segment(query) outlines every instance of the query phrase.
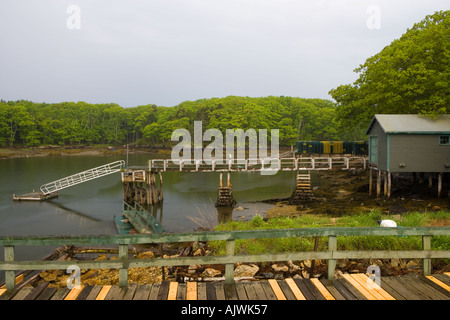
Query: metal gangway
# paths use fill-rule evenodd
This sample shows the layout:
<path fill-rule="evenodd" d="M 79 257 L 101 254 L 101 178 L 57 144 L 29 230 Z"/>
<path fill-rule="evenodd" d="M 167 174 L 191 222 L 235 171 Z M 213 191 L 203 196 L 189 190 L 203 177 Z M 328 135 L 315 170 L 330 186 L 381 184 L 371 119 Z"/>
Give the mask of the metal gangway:
<path fill-rule="evenodd" d="M 125 160 L 120 160 L 84 171 L 71 175 L 67 177 L 56 180 L 45 184 L 40 187 L 41 192 L 45 195 L 49 194 L 54 193 L 60 190 L 71 187 L 78 184 L 92 180 L 111 174 L 118 172 L 125 166 Z"/>

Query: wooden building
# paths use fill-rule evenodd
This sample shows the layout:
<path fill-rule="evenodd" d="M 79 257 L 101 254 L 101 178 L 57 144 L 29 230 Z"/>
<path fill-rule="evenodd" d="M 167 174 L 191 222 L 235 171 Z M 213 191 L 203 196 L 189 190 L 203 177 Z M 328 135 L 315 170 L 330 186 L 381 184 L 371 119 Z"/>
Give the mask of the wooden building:
<path fill-rule="evenodd" d="M 366 132 L 369 137 L 369 165 L 371 170 L 370 177 L 370 194 L 372 190 L 372 170 L 378 171 L 377 184 L 377 197 L 381 191 L 381 176 L 384 176 L 384 192 L 389 198 L 391 186 L 391 173 L 399 173 L 426 174 L 431 182 L 434 176 L 438 176 L 438 195 L 440 196 L 442 189 L 442 180 L 445 174 L 450 174 L 450 115 L 446 114 L 434 119 L 414 114 L 395 115 L 387 114 L 374 116 Z"/>

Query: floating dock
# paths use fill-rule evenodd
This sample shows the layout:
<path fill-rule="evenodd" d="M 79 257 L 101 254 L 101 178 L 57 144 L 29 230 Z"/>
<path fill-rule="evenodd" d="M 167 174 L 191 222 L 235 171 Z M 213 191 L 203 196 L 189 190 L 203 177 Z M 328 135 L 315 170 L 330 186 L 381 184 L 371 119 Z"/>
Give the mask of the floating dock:
<path fill-rule="evenodd" d="M 58 192 L 54 192 L 47 194 L 45 194 L 41 192 L 30 192 L 32 193 L 28 193 L 21 195 L 19 195 L 13 194 L 13 200 L 16 201 L 43 201 L 53 199 L 58 197 Z"/>

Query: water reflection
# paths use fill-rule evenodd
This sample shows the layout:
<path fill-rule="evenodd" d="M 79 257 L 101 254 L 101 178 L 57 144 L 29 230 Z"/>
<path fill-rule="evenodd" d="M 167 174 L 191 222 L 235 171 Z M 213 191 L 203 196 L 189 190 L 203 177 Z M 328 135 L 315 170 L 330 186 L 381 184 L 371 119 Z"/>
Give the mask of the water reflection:
<path fill-rule="evenodd" d="M 63 210 L 65 212 L 75 214 L 81 217 L 86 218 L 92 221 L 98 222 L 102 220 L 93 217 L 79 211 L 69 208 L 65 206 L 60 203 L 52 201 L 47 201 L 48 204 L 56 207 Z"/>
<path fill-rule="evenodd" d="M 217 219 L 219 223 L 224 223 L 232 221 L 233 209 L 233 207 L 217 207 Z"/>

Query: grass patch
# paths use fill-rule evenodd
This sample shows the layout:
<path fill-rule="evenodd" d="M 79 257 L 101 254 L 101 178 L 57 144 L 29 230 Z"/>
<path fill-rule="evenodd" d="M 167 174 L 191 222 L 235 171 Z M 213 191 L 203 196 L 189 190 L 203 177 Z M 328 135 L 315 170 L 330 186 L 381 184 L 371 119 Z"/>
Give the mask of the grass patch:
<path fill-rule="evenodd" d="M 338 217 L 328 215 L 304 214 L 298 217 L 278 217 L 265 220 L 257 214 L 252 220 L 243 222 L 233 221 L 218 225 L 216 231 L 280 229 L 297 228 L 342 227 L 378 227 L 377 220 L 388 219 L 397 220 L 391 215 L 387 215 L 378 210 L 373 210 L 368 213 L 362 213 Z M 337 238 L 338 250 L 422 250 L 422 236 L 343 236 Z M 314 237 L 291 238 L 235 240 L 235 254 L 259 254 L 273 252 L 285 252 L 312 251 L 314 247 Z M 402 214 L 401 219 L 396 221 L 400 227 L 411 227 L 441 225 L 450 225 L 450 211 L 438 211 L 436 212 L 415 212 Z M 433 236 L 431 244 L 433 249 L 450 250 L 450 240 L 448 236 Z M 210 245 L 217 254 L 225 254 L 225 241 L 211 241 Z M 327 250 L 328 237 L 319 237 L 318 251 Z"/>

